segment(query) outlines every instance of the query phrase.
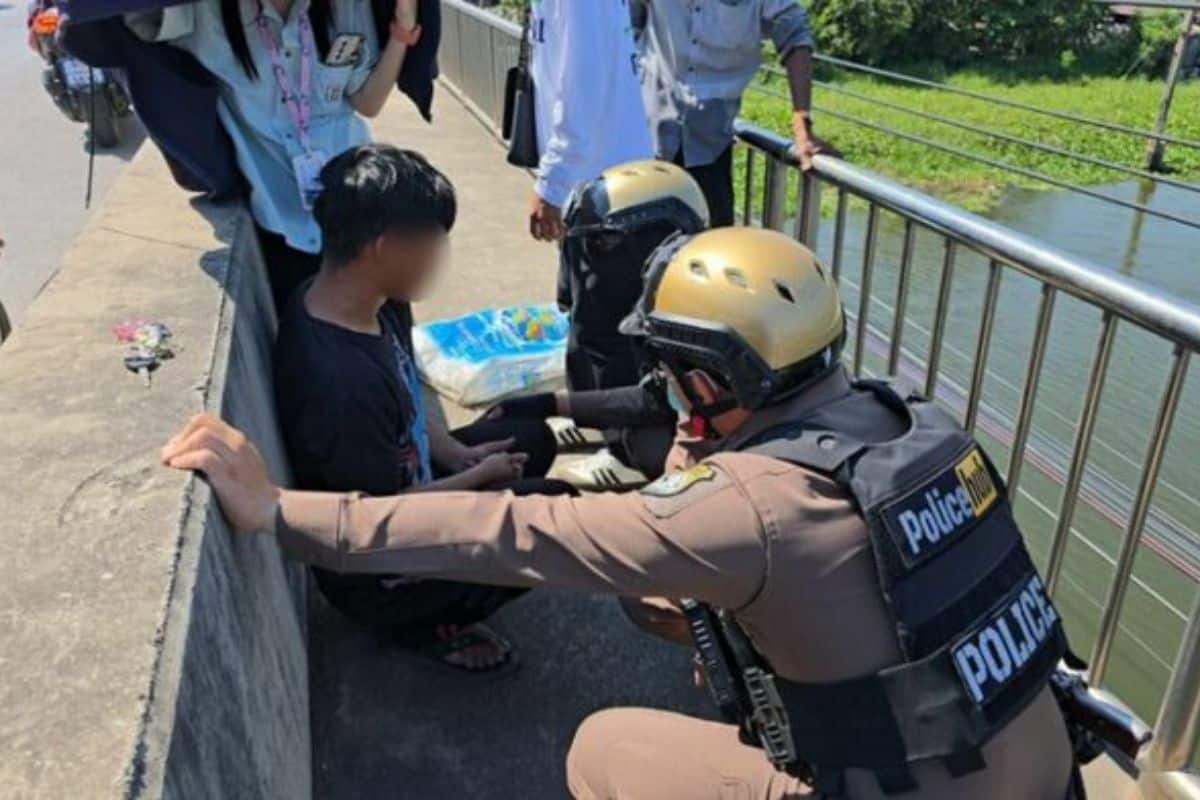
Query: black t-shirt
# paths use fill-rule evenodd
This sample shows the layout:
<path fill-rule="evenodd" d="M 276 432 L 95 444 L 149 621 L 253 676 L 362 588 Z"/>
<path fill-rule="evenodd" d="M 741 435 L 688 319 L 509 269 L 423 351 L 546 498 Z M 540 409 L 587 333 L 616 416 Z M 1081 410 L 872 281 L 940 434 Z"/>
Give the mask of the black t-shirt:
<path fill-rule="evenodd" d="M 381 336 L 358 333 L 313 317 L 304 306 L 304 287 L 295 294 L 281 321 L 275 349 L 275 386 L 277 406 L 285 443 L 298 488 L 316 491 L 360 491 L 374 495 L 391 495 L 430 479 L 428 448 L 423 409 L 412 356 L 412 311 L 405 303 L 388 303 L 380 310 Z"/>

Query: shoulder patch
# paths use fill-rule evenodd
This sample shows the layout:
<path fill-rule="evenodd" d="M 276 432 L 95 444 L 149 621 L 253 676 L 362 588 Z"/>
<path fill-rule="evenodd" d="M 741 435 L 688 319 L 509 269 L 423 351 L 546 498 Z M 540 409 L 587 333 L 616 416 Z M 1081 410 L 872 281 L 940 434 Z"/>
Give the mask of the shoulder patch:
<path fill-rule="evenodd" d="M 673 497 L 683 493 L 696 483 L 703 481 L 713 481 L 716 477 L 716 471 L 709 464 L 701 463 L 686 470 L 674 472 L 663 476 L 641 489 L 642 494 L 660 498 Z"/>
<path fill-rule="evenodd" d="M 730 480 L 723 472 L 706 463 L 701 463 L 690 468 L 665 475 L 645 487 L 641 491 L 643 501 L 647 509 L 658 518 L 669 518 L 682 510 L 729 485 Z"/>

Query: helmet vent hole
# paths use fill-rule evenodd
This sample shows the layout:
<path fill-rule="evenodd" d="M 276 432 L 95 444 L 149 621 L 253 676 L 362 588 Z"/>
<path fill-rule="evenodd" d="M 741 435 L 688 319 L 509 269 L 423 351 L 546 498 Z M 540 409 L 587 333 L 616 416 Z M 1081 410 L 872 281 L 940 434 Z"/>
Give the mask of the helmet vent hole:
<path fill-rule="evenodd" d="M 670 172 L 666 167 L 659 165 L 655 165 L 657 166 L 653 167 L 654 171 L 665 174 Z"/>
<path fill-rule="evenodd" d="M 689 270 L 693 276 L 705 279 L 709 279 L 709 273 L 706 265 L 702 261 L 694 260 L 689 263 Z"/>
<path fill-rule="evenodd" d="M 782 299 L 790 303 L 795 304 L 795 299 L 793 294 L 789 287 L 777 280 L 774 285 L 778 293 Z"/>
<path fill-rule="evenodd" d="M 739 270 L 732 268 L 725 269 L 725 277 L 729 283 L 740 288 L 744 289 L 748 287 L 748 283 L 744 274 Z"/>

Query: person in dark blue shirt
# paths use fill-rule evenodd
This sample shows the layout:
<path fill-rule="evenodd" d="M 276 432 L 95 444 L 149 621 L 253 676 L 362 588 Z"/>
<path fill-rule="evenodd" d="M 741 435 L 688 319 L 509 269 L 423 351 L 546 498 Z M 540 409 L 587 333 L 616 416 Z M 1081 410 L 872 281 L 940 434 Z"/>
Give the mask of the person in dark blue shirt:
<path fill-rule="evenodd" d="M 453 189 L 447 179 L 419 155 L 384 145 L 364 145 L 349 150 L 332 160 L 320 175 L 324 188 L 313 209 L 325 240 L 321 271 L 298 291 L 282 317 L 275 353 L 277 408 L 298 488 L 323 491 L 360 491 L 372 495 L 507 487 L 518 493 L 567 493 L 571 487 L 543 479 L 555 456 L 554 437 L 543 421 L 517 419 L 482 422 L 450 433 L 438 415 L 427 414 L 412 349 L 409 301 L 417 297 L 439 264 L 456 211 Z M 360 576 L 313 570 L 324 597 L 347 616 L 391 640 L 468 671 L 490 670 L 517 663 L 509 645 L 481 622 L 522 591 L 445 581 L 414 581 L 401 576 Z"/>

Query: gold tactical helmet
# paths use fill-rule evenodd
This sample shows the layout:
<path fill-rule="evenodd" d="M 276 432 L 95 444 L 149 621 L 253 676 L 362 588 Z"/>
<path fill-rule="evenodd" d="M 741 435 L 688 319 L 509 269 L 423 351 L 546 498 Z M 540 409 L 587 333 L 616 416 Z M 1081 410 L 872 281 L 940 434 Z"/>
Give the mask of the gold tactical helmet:
<path fill-rule="evenodd" d="M 568 237 L 588 238 L 593 237 L 607 238 L 615 242 L 621 237 L 628 237 L 650 228 L 662 230 L 659 241 L 674 232 L 696 233 L 708 228 L 710 216 L 707 203 L 700 187 L 686 171 L 672 163 L 653 160 L 631 162 L 610 168 L 594 179 L 578 186 L 567 203 L 564 214 Z"/>
<path fill-rule="evenodd" d="M 701 368 L 724 380 L 742 408 L 753 409 L 775 402 L 831 368 L 839 361 L 845 328 L 839 293 L 833 277 L 808 248 L 782 233 L 758 228 L 722 228 L 691 236 L 677 236 L 665 242 L 649 259 L 642 298 L 631 315 L 621 324 L 622 333 L 645 337 L 645 347 L 678 375 L 690 369 Z"/>

